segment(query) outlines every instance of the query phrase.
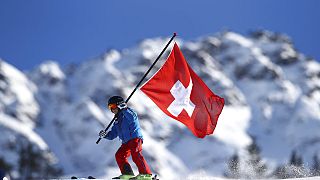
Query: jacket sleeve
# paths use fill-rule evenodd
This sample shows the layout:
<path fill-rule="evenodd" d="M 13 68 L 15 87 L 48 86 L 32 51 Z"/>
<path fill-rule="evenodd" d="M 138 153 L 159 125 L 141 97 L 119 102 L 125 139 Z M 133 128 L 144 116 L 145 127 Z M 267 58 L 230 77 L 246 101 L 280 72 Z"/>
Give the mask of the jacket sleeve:
<path fill-rule="evenodd" d="M 112 130 L 111 128 L 111 132 L 110 130 L 105 137 L 106 139 L 111 140 L 115 139 L 118 135 L 117 131 L 116 126 L 113 125 Z"/>

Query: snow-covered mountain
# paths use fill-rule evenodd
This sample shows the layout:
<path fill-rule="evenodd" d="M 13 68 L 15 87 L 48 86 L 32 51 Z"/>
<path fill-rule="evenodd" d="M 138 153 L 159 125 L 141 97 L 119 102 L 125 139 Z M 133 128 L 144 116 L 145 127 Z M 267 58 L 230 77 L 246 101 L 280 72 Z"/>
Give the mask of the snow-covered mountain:
<path fill-rule="evenodd" d="M 262 150 L 255 154 L 267 168 L 264 177 L 272 177 L 278 167 L 289 162 L 293 154 L 297 154 L 301 157 L 306 169 L 312 167 L 315 157 L 320 157 L 320 64 L 313 59 L 305 56 L 296 50 L 291 40 L 287 36 L 265 31 L 260 31 L 244 36 L 230 31 L 200 38 L 194 41 L 176 40 L 190 65 L 195 71 L 215 93 L 224 98 L 226 102 L 214 134 L 202 139 L 195 138 L 186 127 L 162 113 L 153 102 L 138 90 L 128 104 L 138 112 L 144 135 L 144 153 L 153 171 L 166 179 L 193 177 L 200 175 L 211 176 L 226 176 L 230 170 L 230 158 L 237 156 L 240 166 L 237 170 L 241 177 L 249 177 L 255 169 L 250 166 L 251 151 L 247 149 L 254 145 Z M 1 131 L 0 142 L 1 146 L 0 160 L 9 166 L 14 177 L 22 176 L 21 165 L 22 150 L 31 145 L 33 151 L 41 154 L 43 167 L 50 167 L 61 177 L 72 175 L 93 175 L 99 177 L 111 177 L 119 174 L 114 158 L 115 153 L 120 144 L 118 140 L 111 141 L 103 140 L 96 146 L 97 133 L 109 123 L 113 116 L 106 108 L 106 100 L 113 95 L 120 95 L 127 97 L 167 42 L 167 38 L 145 39 L 135 47 L 119 51 L 112 49 L 101 56 L 78 65 L 70 65 L 62 68 L 54 61 L 45 62 L 30 72 L 21 72 L 3 60 L 0 61 L 0 127 Z M 171 44 L 162 59 L 150 73 L 149 77 L 161 67 L 172 46 Z M 39 172 L 38 176 L 46 175 Z"/>

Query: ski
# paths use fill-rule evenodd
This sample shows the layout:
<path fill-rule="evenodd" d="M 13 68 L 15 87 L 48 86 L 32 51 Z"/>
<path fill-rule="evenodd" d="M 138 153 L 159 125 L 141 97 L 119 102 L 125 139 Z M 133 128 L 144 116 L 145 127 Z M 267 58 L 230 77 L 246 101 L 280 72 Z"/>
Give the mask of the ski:
<path fill-rule="evenodd" d="M 130 176 L 128 177 L 113 177 L 112 179 L 128 180 L 142 180 L 140 179 L 146 180 L 150 180 L 148 179 L 153 180 L 159 180 L 159 178 L 157 178 L 157 175 L 152 176 L 154 177 L 148 178 L 140 178 L 136 176 L 134 177 Z M 71 179 L 82 179 L 84 178 L 79 178 L 75 176 L 72 176 Z M 92 176 L 88 176 L 87 179 L 96 179 L 96 178 Z"/>
<path fill-rule="evenodd" d="M 157 178 L 157 175 L 152 176 L 154 177 L 148 178 L 141 177 L 135 176 L 136 177 L 128 176 L 129 177 L 124 176 L 120 177 L 115 177 L 111 179 L 129 180 L 159 180 L 159 178 Z"/>
<path fill-rule="evenodd" d="M 132 175 L 122 175 L 120 176 L 111 178 L 114 179 L 119 179 L 126 180 L 130 180 L 130 178 L 136 177 Z"/>
<path fill-rule="evenodd" d="M 96 178 L 92 176 L 88 176 L 87 179 L 96 179 Z M 74 176 L 72 176 L 71 179 L 80 179 L 78 177 Z"/>
<path fill-rule="evenodd" d="M 154 176 L 150 178 L 142 177 L 133 177 L 128 180 L 159 180 L 157 177 L 157 175 Z"/>

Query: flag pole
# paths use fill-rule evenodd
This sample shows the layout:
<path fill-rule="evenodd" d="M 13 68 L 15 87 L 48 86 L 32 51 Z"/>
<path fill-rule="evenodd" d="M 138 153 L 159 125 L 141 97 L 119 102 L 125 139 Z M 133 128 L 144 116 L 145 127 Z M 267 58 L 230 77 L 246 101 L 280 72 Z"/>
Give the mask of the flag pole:
<path fill-rule="evenodd" d="M 162 55 L 168 47 L 172 41 L 176 36 L 177 35 L 175 32 L 164 48 L 153 63 L 141 79 L 136 86 L 135 89 L 134 89 L 126 100 L 125 102 L 128 103 L 128 102 L 132 96 L 134 94 L 141 84 L 151 70 L 158 61 Z M 110 127 L 112 125 L 116 118 L 116 116 L 114 116 L 114 117 L 107 127 L 104 131 L 106 132 Z M 101 138 L 100 136 L 99 138 L 96 142 L 97 145 L 100 142 Z"/>

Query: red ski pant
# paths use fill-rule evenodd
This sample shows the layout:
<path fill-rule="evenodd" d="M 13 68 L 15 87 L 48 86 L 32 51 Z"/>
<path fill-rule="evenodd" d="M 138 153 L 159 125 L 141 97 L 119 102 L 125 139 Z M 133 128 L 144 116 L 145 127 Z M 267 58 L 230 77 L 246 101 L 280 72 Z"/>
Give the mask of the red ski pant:
<path fill-rule="evenodd" d="M 139 173 L 142 174 L 151 174 L 151 171 L 147 163 L 142 154 L 142 139 L 138 138 L 137 138 L 130 140 L 126 143 L 121 145 L 121 146 L 116 153 L 115 156 L 117 163 L 120 169 L 122 174 L 125 174 L 125 170 L 124 168 L 126 164 L 130 164 L 128 162 L 128 158 L 131 154 L 132 155 L 132 159 L 135 164 L 137 165 Z"/>

